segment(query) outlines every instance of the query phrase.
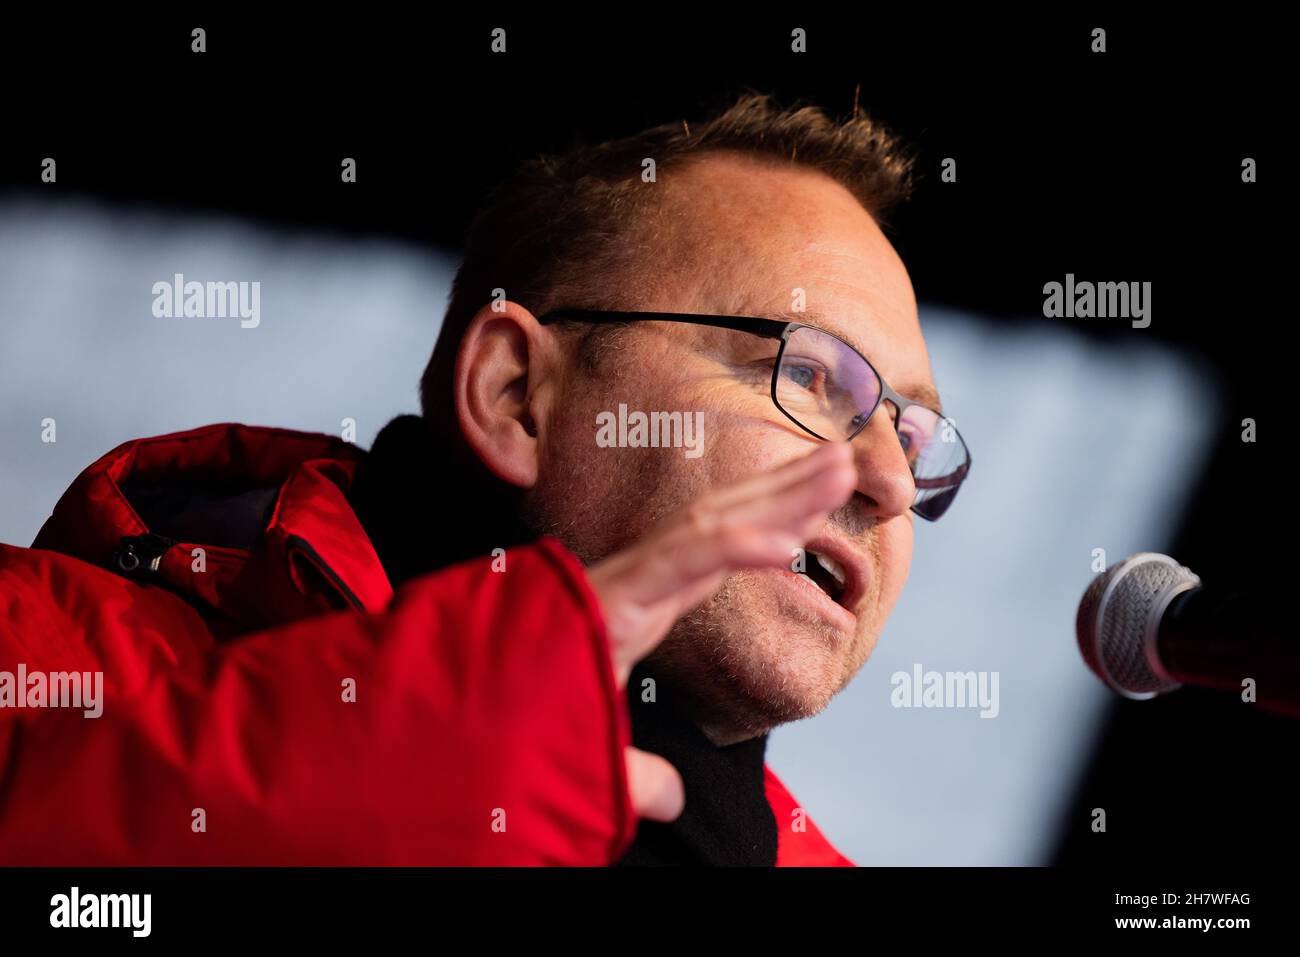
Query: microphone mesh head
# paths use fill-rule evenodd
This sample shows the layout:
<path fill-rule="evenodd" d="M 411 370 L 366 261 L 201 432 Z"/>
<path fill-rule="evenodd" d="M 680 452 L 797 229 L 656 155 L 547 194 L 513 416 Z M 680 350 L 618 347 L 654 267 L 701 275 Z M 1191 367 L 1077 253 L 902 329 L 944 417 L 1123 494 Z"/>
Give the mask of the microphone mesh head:
<path fill-rule="evenodd" d="M 1157 670 L 1154 645 L 1160 618 L 1174 595 L 1201 582 L 1196 575 L 1170 557 L 1155 553 L 1138 553 L 1098 575 L 1084 594 L 1078 610 L 1076 629 L 1080 650 L 1087 665 L 1106 684 L 1126 698 L 1145 699 L 1179 688 L 1179 684 Z"/>

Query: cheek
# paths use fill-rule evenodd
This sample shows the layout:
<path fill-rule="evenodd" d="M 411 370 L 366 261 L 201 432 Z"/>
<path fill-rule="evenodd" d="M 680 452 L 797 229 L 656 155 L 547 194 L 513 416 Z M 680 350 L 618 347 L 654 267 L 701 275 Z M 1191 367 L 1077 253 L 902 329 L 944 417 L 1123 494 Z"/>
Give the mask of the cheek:
<path fill-rule="evenodd" d="M 649 376 L 625 377 L 604 384 L 600 390 L 572 397 L 551 421 L 546 465 L 537 490 L 549 519 L 572 528 L 590 555 L 605 555 L 636 540 L 657 521 L 709 492 L 774 468 L 812 451 L 818 442 L 782 424 L 767 397 L 684 374 L 681 364 Z M 703 433 L 697 455 L 687 455 L 684 448 L 601 447 L 597 442 L 598 416 L 610 412 L 617 418 L 620 402 L 631 412 L 702 413 Z"/>
<path fill-rule="evenodd" d="M 772 402 L 766 390 L 734 385 L 730 388 L 709 388 L 701 390 L 693 407 L 704 411 L 705 436 L 703 460 L 713 486 L 727 485 L 779 467 L 813 452 L 820 443 L 783 418 Z"/>
<path fill-rule="evenodd" d="M 723 488 L 776 469 L 815 450 L 817 443 L 811 437 L 807 440 L 771 421 L 727 414 L 716 416 L 706 411 L 704 455 L 696 462 L 701 474 L 700 491 Z"/>
<path fill-rule="evenodd" d="M 552 424 L 544 468 L 535 493 L 545 519 L 567 531 L 571 545 L 588 561 L 596 561 L 640 539 L 662 517 L 704 493 L 710 484 L 709 474 L 711 443 L 706 444 L 701 457 L 687 458 L 682 448 L 671 448 L 603 446 L 597 442 L 599 416 L 607 412 L 617 415 L 620 402 L 627 406 L 628 412 L 673 409 L 657 398 L 620 389 L 612 396 L 599 395 L 570 406 Z"/>
<path fill-rule="evenodd" d="M 914 538 L 913 517 L 910 512 L 883 523 L 877 530 L 877 539 L 881 585 L 878 609 L 882 616 L 888 614 L 900 596 L 909 574 Z"/>

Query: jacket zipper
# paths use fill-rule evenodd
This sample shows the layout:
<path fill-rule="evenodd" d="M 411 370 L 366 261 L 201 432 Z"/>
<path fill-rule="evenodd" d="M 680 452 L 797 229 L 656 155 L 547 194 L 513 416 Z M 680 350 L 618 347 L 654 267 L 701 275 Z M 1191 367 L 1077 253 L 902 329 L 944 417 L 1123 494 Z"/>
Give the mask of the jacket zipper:
<path fill-rule="evenodd" d="M 176 540 L 152 533 L 142 535 L 122 537 L 111 558 L 112 565 L 118 571 L 129 576 L 156 573 L 159 568 L 162 556 L 166 551 L 176 544 Z"/>

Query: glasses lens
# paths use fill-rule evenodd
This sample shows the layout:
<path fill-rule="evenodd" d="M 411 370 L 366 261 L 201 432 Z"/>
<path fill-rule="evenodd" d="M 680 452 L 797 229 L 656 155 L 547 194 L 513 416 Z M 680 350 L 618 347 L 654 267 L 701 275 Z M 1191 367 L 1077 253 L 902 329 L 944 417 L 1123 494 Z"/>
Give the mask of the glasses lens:
<path fill-rule="evenodd" d="M 967 447 L 951 421 L 924 406 L 911 405 L 904 411 L 898 425 L 898 433 L 914 477 L 917 490 L 913 510 L 924 518 L 935 520 L 948 509 L 968 471 L 970 459 Z"/>
<path fill-rule="evenodd" d="M 858 432 L 878 403 L 881 395 L 881 383 L 874 371 L 851 346 L 834 336 L 810 327 L 800 327 L 790 334 L 786 342 L 776 380 L 775 399 L 782 411 L 819 437 L 842 442 Z"/>
<path fill-rule="evenodd" d="M 857 351 L 836 336 L 811 327 L 800 327 L 788 336 L 776 379 L 775 398 L 781 410 L 808 430 L 825 439 L 840 442 L 851 438 L 860 431 L 881 400 L 882 384 L 874 369 Z M 970 466 L 968 449 L 951 421 L 922 406 L 910 405 L 903 413 L 896 429 L 918 488 L 912 511 L 929 520 L 936 520 L 949 508 Z"/>

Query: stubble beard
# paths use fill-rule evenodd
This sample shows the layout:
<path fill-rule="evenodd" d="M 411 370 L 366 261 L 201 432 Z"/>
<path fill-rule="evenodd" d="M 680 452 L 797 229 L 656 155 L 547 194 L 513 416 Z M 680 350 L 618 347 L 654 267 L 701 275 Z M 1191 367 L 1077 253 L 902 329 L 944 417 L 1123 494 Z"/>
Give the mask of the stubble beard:
<path fill-rule="evenodd" d="M 773 597 L 763 576 L 743 570 L 728 577 L 720 589 L 678 621 L 646 661 L 684 697 L 686 708 L 707 736 L 717 744 L 727 744 L 765 734 L 780 725 L 819 714 L 862 667 L 875 644 L 875 630 L 859 625 L 850 641 L 805 606 L 785 596 Z M 873 594 L 865 604 L 864 615 L 876 607 Z"/>

